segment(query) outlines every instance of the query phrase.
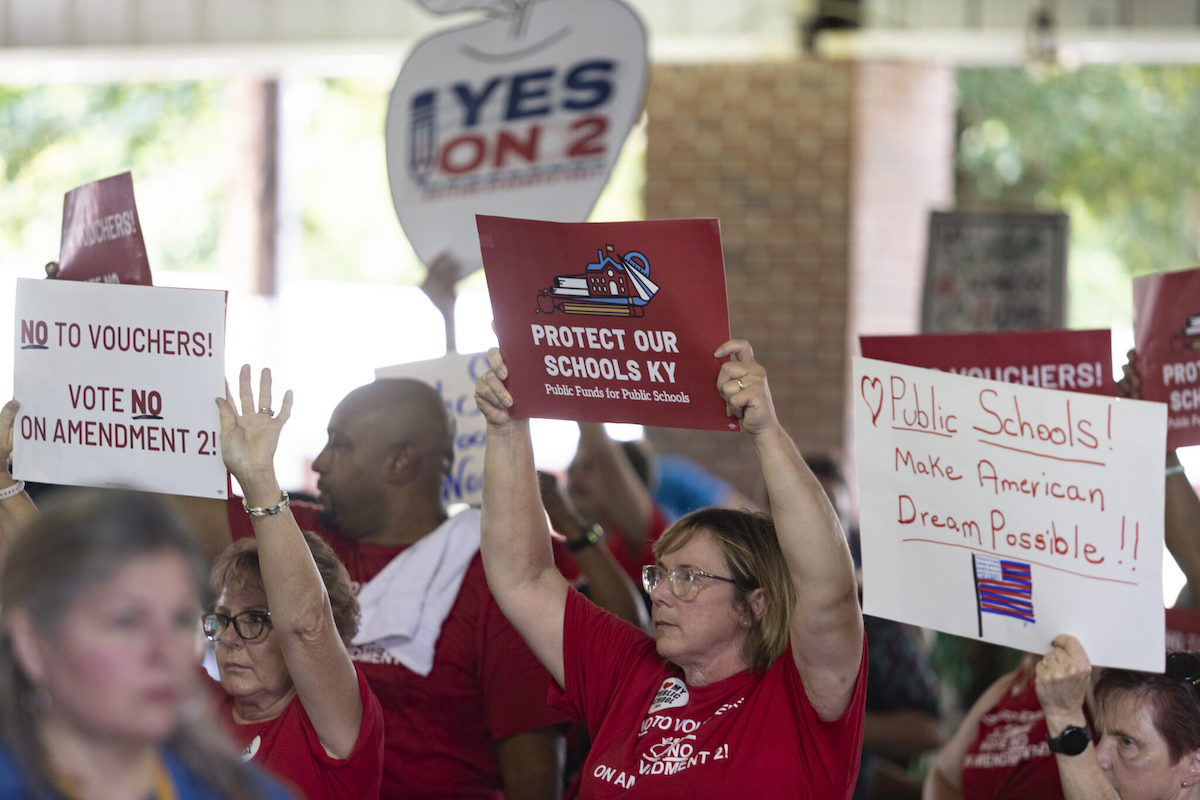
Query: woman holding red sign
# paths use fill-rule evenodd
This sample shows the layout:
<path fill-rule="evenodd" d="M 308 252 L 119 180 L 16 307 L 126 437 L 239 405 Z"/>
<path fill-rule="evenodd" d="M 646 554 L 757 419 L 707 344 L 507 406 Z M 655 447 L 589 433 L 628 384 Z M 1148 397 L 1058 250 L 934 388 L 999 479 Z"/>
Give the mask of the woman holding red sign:
<path fill-rule="evenodd" d="M 488 423 L 483 512 L 483 558 L 489 584 L 501 608 L 558 682 L 551 701 L 587 725 L 593 744 L 583 771 L 582 797 L 613 797 L 635 786 L 646 796 L 774 796 L 849 797 L 855 784 L 862 738 L 866 650 L 851 558 L 835 512 L 776 416 L 763 367 L 755 361 L 749 343 L 737 340 L 724 343 L 713 355 L 722 360 L 716 388 L 758 451 L 774 515 L 710 508 L 683 517 L 664 533 L 655 546 L 656 563 L 643 567 L 643 583 L 651 599 L 654 637 L 592 605 L 571 589 L 553 565 L 548 529 L 539 496 L 528 422 L 508 415 L 514 401 L 503 382 L 509 373 L 496 349 L 488 355 L 493 366 L 477 383 L 476 400 Z"/>

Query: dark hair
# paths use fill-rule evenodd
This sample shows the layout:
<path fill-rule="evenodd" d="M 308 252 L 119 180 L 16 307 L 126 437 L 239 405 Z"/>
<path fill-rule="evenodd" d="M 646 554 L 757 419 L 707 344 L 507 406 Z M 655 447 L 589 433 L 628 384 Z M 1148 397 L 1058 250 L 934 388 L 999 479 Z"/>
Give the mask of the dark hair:
<path fill-rule="evenodd" d="M 329 596 L 335 624 L 345 646 L 349 647 L 358 629 L 360 610 L 359 602 L 355 596 L 347 570 L 331 547 L 317 535 L 308 531 L 303 531 L 304 536 Z M 218 556 L 209 574 L 209 586 L 214 596 L 218 596 L 230 580 L 253 581 L 261 585 L 261 571 L 257 540 L 251 537 L 237 540 Z"/>
<path fill-rule="evenodd" d="M 39 735 L 35 688 L 23 671 L 14 651 L 9 625 L 13 612 L 24 612 L 43 633 L 56 633 L 66 614 L 84 593 L 110 579 L 134 559 L 168 552 L 180 554 L 191 570 L 198 609 L 206 600 L 204 556 L 190 531 L 163 501 L 149 495 L 121 490 L 63 489 L 48 502 L 44 513 L 35 517 L 14 537 L 0 577 L 0 739 L 10 752 L 35 797 L 59 797 L 44 769 L 45 759 Z M 184 708 L 181 723 L 168 742 L 187 767 L 229 798 L 256 798 L 250 776 L 206 712 L 207 705 Z M 198 691 L 197 705 L 205 701 Z"/>
<path fill-rule="evenodd" d="M 720 548 L 734 584 L 735 600 L 749 611 L 747 596 L 756 589 L 762 588 L 765 600 L 762 618 L 752 621 L 748 630 L 743 655 L 751 669 L 765 669 L 786 650 L 796 601 L 796 593 L 776 533 L 772 518 L 765 513 L 721 508 L 708 508 L 689 513 L 672 524 L 655 542 L 654 549 L 657 558 L 683 548 L 697 533 L 708 532 Z"/>
<path fill-rule="evenodd" d="M 1200 689 L 1189 680 L 1174 675 L 1171 665 L 1172 660 L 1189 659 L 1195 663 L 1195 668 L 1200 669 L 1200 659 L 1196 654 L 1168 652 L 1168 674 L 1150 673 L 1123 669 L 1107 668 L 1102 671 L 1093 690 L 1097 704 L 1103 715 L 1106 703 L 1116 694 L 1128 693 L 1134 695 L 1140 703 L 1148 704 L 1151 709 L 1155 728 L 1165 741 L 1172 764 L 1177 763 L 1184 755 L 1200 749 Z M 1200 673 L 1193 670 L 1192 678 L 1200 681 Z"/>
<path fill-rule="evenodd" d="M 652 492 L 656 490 L 659 482 L 657 463 L 652 449 L 646 440 L 628 440 L 619 442 L 619 445 L 641 482 Z"/>

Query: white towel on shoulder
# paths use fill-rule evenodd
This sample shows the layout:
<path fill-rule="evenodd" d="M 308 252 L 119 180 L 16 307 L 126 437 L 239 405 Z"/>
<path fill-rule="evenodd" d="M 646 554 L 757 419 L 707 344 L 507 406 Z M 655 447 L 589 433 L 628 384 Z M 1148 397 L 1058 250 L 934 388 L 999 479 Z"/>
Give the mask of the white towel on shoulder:
<path fill-rule="evenodd" d="M 432 669 L 435 648 L 442 625 L 457 597 L 467 569 L 480 546 L 480 511 L 470 507 L 450 518 L 432 532 L 400 553 L 382 570 L 360 589 L 358 597 L 361 608 L 361 623 L 353 644 L 364 645 L 373 643 L 386 651 L 411 670 L 426 677 Z"/>

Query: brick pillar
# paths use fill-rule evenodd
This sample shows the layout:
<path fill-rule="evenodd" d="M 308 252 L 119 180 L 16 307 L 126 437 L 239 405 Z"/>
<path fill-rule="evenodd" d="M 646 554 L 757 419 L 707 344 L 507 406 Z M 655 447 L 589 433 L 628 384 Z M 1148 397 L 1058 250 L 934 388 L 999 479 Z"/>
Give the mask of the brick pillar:
<path fill-rule="evenodd" d="M 944 140 L 942 130 L 953 131 L 953 85 L 941 68 L 808 61 L 656 66 L 648 95 L 646 218 L 717 217 L 721 220 L 733 336 L 749 339 L 767 369 L 779 416 L 802 450 L 822 450 L 841 455 L 847 444 L 847 352 L 860 305 L 855 294 L 875 286 L 875 273 L 896 273 L 907 286 L 920 272 L 924 252 L 893 251 L 859 222 L 859 206 L 870 209 L 869 221 L 891 214 L 923 243 L 924 223 L 914 228 L 914 219 L 924 212 L 925 183 L 934 169 L 923 159 L 941 158 L 941 172 L 952 177 L 951 158 L 927 142 Z M 656 428 L 647 435 L 659 450 L 687 454 L 755 497 L 762 491 L 757 461 L 744 436 Z M 890 172 L 891 190 L 901 186 L 906 172 L 923 184 L 908 194 L 914 213 L 896 215 L 871 196 L 882 176 Z M 891 171 L 876 163 L 862 175 L 858 159 L 873 155 L 877 141 L 898 141 Z M 896 113 L 885 119 L 872 108 L 880 92 L 894 92 L 884 105 Z M 919 295 L 919 279 L 915 291 L 899 294 L 894 317 L 918 311 L 899 307 Z M 906 120 L 901 119 L 907 97 L 916 94 L 927 100 Z M 940 110 L 934 100 L 942 90 L 949 92 Z M 950 195 L 939 182 L 938 202 Z M 880 252 L 895 256 L 877 262 Z"/>

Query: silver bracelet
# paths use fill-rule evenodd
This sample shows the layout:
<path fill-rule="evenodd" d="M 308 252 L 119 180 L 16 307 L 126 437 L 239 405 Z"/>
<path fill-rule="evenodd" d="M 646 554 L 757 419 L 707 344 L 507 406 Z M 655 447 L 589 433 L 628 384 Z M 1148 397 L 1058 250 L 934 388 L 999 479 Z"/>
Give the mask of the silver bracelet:
<path fill-rule="evenodd" d="M 20 494 L 25 490 L 25 480 L 18 480 L 14 483 L 5 489 L 0 490 L 0 502 L 7 500 Z"/>
<path fill-rule="evenodd" d="M 269 507 L 250 507 L 243 496 L 242 500 L 242 504 L 246 513 L 252 517 L 258 517 L 273 516 L 277 514 L 289 505 L 290 499 L 288 494 L 285 490 L 281 490 L 281 500 L 273 506 Z"/>
<path fill-rule="evenodd" d="M 1181 474 L 1185 472 L 1185 466 L 1181 464 L 1179 464 L 1166 467 L 1164 476 L 1169 477 L 1176 474 Z"/>

